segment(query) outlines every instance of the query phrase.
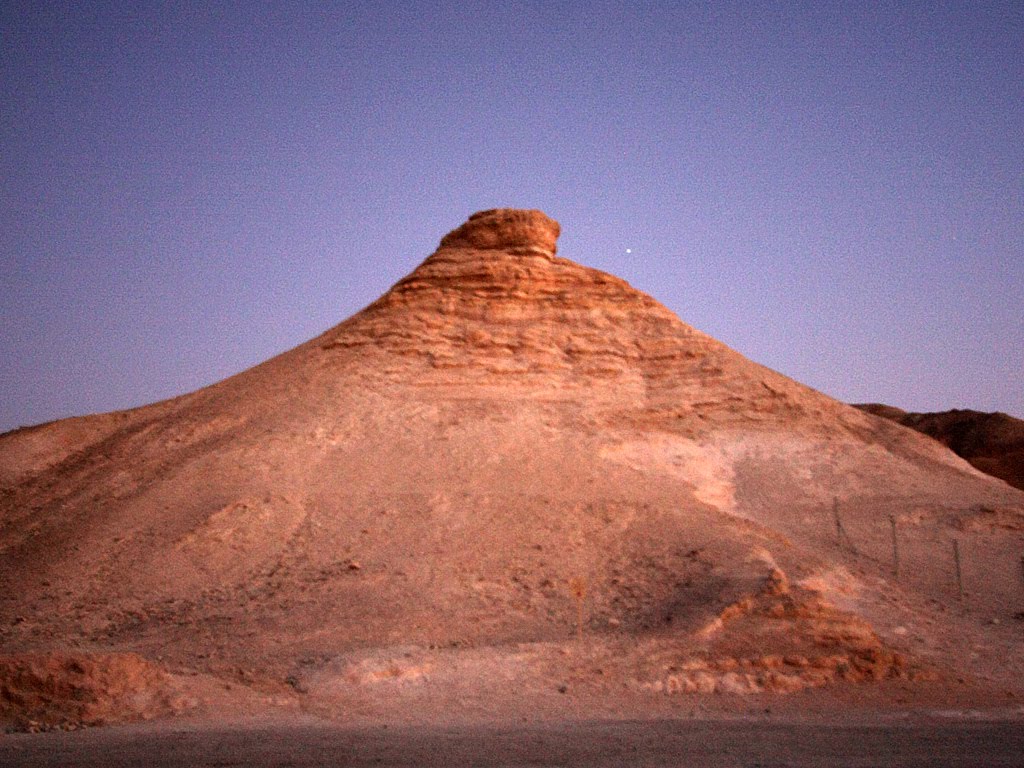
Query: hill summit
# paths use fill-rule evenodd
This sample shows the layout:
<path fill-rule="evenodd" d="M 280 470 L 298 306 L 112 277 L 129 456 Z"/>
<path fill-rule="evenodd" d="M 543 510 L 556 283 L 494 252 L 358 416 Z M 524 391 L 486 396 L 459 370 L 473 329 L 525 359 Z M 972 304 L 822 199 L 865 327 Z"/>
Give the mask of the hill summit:
<path fill-rule="evenodd" d="M 1023 494 L 978 472 L 938 442 L 859 411 L 746 359 L 620 279 L 555 255 L 559 225 L 539 211 L 482 211 L 443 238 L 437 251 L 369 307 L 299 347 L 205 389 L 131 411 L 66 420 L 0 435 L 0 650 L 0 680 L 15 717 L 32 701 L 53 720 L 61 717 L 60 695 L 32 670 L 140 668 L 156 702 L 209 701 L 220 684 L 258 700 L 335 714 L 442 717 L 493 705 L 496 714 L 559 707 L 570 685 L 582 711 L 654 712 L 684 695 L 773 693 L 896 679 L 910 684 L 943 670 L 965 675 L 962 653 L 911 644 L 908 632 L 961 637 L 983 632 L 974 620 L 949 619 L 949 543 L 957 535 L 967 574 L 984 581 L 973 609 L 988 616 L 1013 604 Z M 977 672 L 1024 680 L 1020 648 L 992 643 L 972 661 Z M 117 712 L 109 692 L 99 691 L 97 711 Z M 983 551 L 990 576 L 972 565 Z M 78 690 L 96 692 L 95 681 L 77 681 Z"/>

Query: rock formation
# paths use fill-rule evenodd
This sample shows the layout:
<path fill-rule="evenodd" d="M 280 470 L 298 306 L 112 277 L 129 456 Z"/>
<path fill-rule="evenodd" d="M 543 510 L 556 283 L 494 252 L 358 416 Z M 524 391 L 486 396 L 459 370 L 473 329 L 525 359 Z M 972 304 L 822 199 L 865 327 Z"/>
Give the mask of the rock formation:
<path fill-rule="evenodd" d="M 755 658 L 792 651 L 793 665 L 773 666 L 775 678 L 794 688 L 847 678 L 810 662 L 824 631 L 830 658 L 862 660 L 862 679 L 914 673 L 864 622 L 888 631 L 899 621 L 878 578 L 888 577 L 889 515 L 929 534 L 903 552 L 908 605 L 948 601 L 948 572 L 936 566 L 935 543 L 981 504 L 1014 512 L 1024 495 L 984 475 L 933 440 L 852 408 L 746 359 L 621 280 L 554 255 L 559 225 L 538 211 L 496 210 L 475 214 L 414 271 L 366 309 L 301 346 L 203 390 L 134 410 L 57 422 L 0 435 L 0 652 L 129 652 L 184 670 L 267 691 L 373 709 L 386 700 L 379 687 L 359 700 L 366 685 L 434 685 L 432 700 L 452 706 L 471 679 L 479 691 L 512 679 L 524 695 L 565 667 L 553 650 L 584 638 L 631 691 L 665 675 L 650 660 L 675 668 L 699 658 L 709 671 L 741 657 L 752 627 L 775 608 L 763 598 L 766 575 L 786 573 L 800 601 L 786 594 Z M 706 629 L 749 597 L 759 607 L 717 634 Z M 1016 584 L 992 583 L 985 599 L 1007 605 Z M 1014 541 L 989 542 L 991 557 L 1015 558 Z M 595 674 L 579 672 L 580 685 L 599 686 Z"/>

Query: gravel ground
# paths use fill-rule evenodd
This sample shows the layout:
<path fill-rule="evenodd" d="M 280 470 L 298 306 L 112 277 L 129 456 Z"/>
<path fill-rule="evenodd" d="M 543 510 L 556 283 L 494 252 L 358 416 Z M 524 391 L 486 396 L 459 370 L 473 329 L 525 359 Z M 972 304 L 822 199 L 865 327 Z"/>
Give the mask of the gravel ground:
<path fill-rule="evenodd" d="M 200 724 L 153 724 L 62 733 L 0 735 L 0 766 L 151 766 L 155 767 L 298 766 L 736 766 L 769 768 L 812 766 L 891 766 L 936 768 L 970 766 L 992 768 L 1024 765 L 1024 727 L 1020 722 L 958 721 L 835 725 L 749 721 L 660 721 L 563 723 L 504 727 L 381 727 L 353 729 L 321 722 L 249 723 L 226 728 Z"/>

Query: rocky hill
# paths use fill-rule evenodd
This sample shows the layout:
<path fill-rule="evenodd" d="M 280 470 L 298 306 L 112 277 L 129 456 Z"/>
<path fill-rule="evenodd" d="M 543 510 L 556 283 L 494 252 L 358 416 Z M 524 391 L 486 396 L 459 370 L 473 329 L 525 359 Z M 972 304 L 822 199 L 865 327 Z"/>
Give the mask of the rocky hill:
<path fill-rule="evenodd" d="M 622 280 L 554 255 L 560 226 L 539 211 L 501 209 L 474 214 L 413 272 L 366 309 L 301 346 L 203 390 L 134 410 L 62 421 L 0 435 L 0 688 L 9 718 L 52 725 L 75 721 L 72 690 L 93 690 L 108 721 L 118 719 L 117 707 L 93 685 L 39 682 L 25 670 L 107 669 L 98 659 L 134 659 L 154 686 L 151 700 L 198 706 L 286 706 L 353 719 L 476 717 L 561 712 L 570 693 L 580 716 L 612 711 L 643 714 L 686 705 L 693 696 L 761 696 L 793 691 L 980 680 L 1020 689 L 1024 664 L 1007 612 L 1017 599 L 1023 494 L 983 474 L 934 440 L 836 401 L 742 357 Z M 957 536 L 973 613 L 957 613 L 948 553 Z M 140 717 L 135 690 L 120 716 Z"/>

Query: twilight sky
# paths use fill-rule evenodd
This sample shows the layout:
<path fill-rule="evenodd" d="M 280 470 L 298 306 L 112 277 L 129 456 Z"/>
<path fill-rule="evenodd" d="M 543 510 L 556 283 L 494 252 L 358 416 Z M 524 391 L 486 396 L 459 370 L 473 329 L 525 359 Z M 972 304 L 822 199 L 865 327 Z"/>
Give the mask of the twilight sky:
<path fill-rule="evenodd" d="M 881 401 L 916 411 L 966 407 L 1024 414 L 1024 3 L 876 3 L 488 2 L 186 3 L 6 2 L 0 6 L 0 428 L 139 405 L 213 383 L 312 337 L 371 302 L 434 250 L 439 239 L 474 211 L 496 206 L 539 207 L 562 223 L 560 255 L 622 276 L 695 326 L 766 365 L 845 401 Z"/>

